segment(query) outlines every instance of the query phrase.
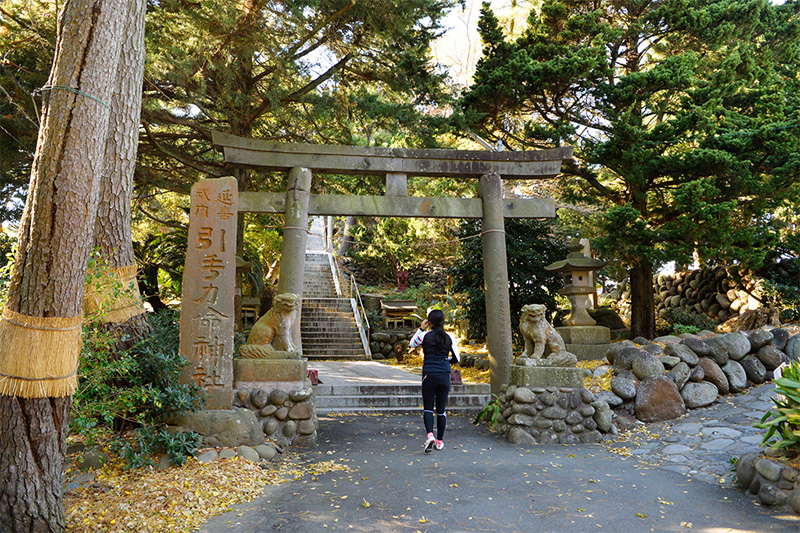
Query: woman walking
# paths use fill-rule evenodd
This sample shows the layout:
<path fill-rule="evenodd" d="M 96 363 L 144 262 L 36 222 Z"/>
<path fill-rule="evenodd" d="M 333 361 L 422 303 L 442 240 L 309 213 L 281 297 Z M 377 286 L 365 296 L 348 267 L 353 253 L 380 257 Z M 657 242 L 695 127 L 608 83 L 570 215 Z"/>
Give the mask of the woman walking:
<path fill-rule="evenodd" d="M 443 449 L 443 441 L 446 425 L 446 408 L 450 387 L 450 364 L 460 362 L 460 357 L 455 340 L 451 335 L 444 331 L 444 312 L 435 309 L 430 312 L 409 343 L 410 348 L 422 347 L 424 356 L 422 374 L 423 419 L 427 435 L 424 447 L 425 452 L 429 453 L 435 448 L 439 450 Z M 435 438 L 433 433 L 434 409 L 435 407 L 437 434 Z M 426 331 L 430 325 L 430 330 Z"/>

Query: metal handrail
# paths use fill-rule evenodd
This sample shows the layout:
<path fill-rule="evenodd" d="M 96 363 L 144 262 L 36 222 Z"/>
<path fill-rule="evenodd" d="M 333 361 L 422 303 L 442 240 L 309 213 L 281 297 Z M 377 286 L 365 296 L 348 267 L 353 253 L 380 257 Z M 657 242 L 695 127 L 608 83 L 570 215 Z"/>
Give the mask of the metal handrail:
<path fill-rule="evenodd" d="M 366 312 L 364 308 L 357 282 L 353 274 L 350 274 L 350 298 L 354 308 L 354 313 L 364 349 L 367 356 L 371 358 L 371 351 L 367 334 L 370 328 L 370 326 Z M 355 291 L 355 298 L 352 296 Z M 363 317 L 363 324 L 362 321 L 362 315 Z"/>
<path fill-rule="evenodd" d="M 336 291 L 337 296 L 341 297 L 343 294 L 340 281 L 341 273 L 339 268 L 338 261 L 331 253 L 327 253 Z"/>

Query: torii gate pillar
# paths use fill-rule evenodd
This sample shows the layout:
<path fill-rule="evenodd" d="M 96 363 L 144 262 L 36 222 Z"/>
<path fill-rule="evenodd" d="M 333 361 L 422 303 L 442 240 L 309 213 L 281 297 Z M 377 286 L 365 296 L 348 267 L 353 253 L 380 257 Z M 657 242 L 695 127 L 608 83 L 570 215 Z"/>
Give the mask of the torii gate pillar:
<path fill-rule="evenodd" d="M 289 170 L 286 197 L 283 241 L 281 255 L 280 277 L 278 287 L 278 294 L 289 293 L 294 293 L 302 298 L 304 276 L 305 256 L 308 234 L 309 204 L 312 175 L 308 168 L 296 167 Z M 301 347 L 300 330 L 300 321 L 298 320 L 293 334 L 295 346 Z"/>
<path fill-rule="evenodd" d="M 509 300 L 506 247 L 504 224 L 502 178 L 497 173 L 489 173 L 480 177 L 480 193 L 483 203 L 482 238 L 488 349 L 489 353 L 491 392 L 499 395 L 501 386 L 509 382 L 510 370 L 513 360 L 513 351 L 510 316 L 510 304 Z"/>

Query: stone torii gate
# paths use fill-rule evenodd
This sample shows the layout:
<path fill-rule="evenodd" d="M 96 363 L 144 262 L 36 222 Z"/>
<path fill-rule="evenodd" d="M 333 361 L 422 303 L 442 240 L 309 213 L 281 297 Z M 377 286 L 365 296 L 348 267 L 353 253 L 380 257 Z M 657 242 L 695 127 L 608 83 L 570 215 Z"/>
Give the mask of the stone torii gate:
<path fill-rule="evenodd" d="M 223 150 L 226 163 L 258 169 L 288 171 L 289 179 L 286 193 L 239 192 L 238 212 L 285 213 L 281 274 L 278 293 L 292 292 L 302 296 L 308 217 L 315 215 L 445 218 L 481 218 L 490 378 L 492 392 L 498 393 L 502 384 L 508 383 L 510 370 L 513 361 L 504 218 L 553 218 L 555 214 L 554 202 L 544 199 L 502 198 L 502 179 L 548 179 L 560 173 L 562 160 L 572 159 L 573 147 L 521 152 L 502 152 L 430 149 L 415 149 L 279 143 L 212 132 L 213 145 Z M 339 195 L 310 195 L 312 172 L 351 175 L 385 175 L 385 196 Z M 407 176 L 447 177 L 480 179 L 480 198 L 427 198 L 408 196 Z"/>

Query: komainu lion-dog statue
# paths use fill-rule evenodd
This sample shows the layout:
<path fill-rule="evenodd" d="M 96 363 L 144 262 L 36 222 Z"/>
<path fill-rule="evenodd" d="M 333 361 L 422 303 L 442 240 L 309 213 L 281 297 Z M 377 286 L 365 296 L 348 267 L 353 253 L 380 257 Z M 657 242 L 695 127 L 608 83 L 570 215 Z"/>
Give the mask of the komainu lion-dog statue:
<path fill-rule="evenodd" d="M 547 321 L 545 317 L 545 306 L 540 304 L 529 304 L 522 308 L 520 318 L 520 328 L 525 344 L 525 349 L 520 357 L 530 359 L 532 363 L 542 366 L 555 366 L 574 367 L 577 363 L 577 358 L 574 354 L 567 352 L 565 344 L 559 333 Z"/>
<path fill-rule="evenodd" d="M 299 316 L 299 307 L 300 299 L 298 295 L 291 293 L 285 293 L 275 296 L 273 305 L 268 312 L 259 319 L 253 327 L 248 337 L 246 344 L 239 349 L 239 356 L 243 358 L 275 358 L 278 352 L 290 352 L 292 355 L 283 355 L 283 358 L 299 358 L 300 354 L 293 342 L 293 332 Z"/>

